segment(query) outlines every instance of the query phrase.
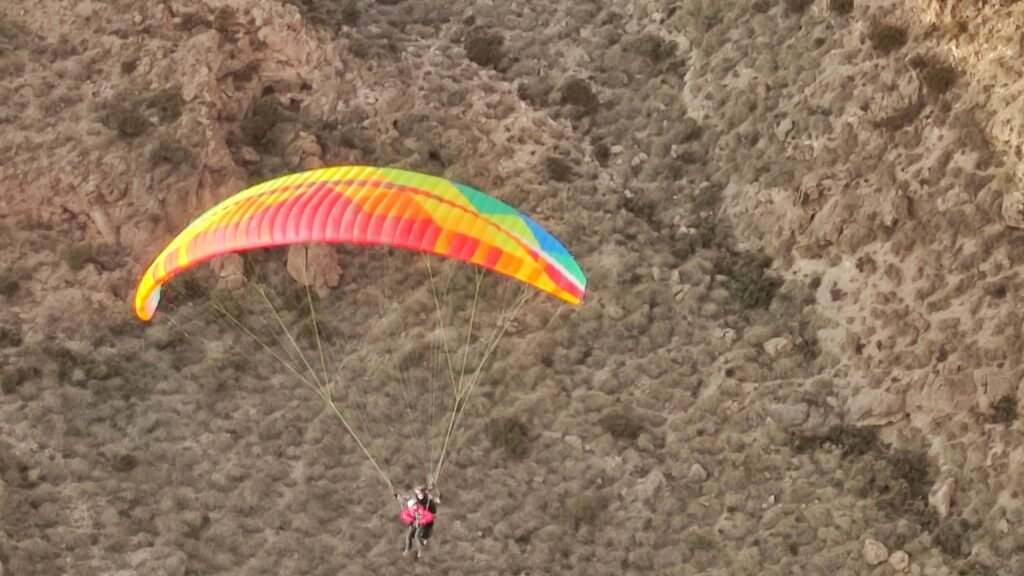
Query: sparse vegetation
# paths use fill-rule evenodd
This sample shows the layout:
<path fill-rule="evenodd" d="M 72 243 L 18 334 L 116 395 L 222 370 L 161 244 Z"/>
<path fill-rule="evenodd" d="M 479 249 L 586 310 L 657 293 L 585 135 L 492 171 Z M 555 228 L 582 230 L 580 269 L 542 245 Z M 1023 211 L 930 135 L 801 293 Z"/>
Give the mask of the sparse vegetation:
<path fill-rule="evenodd" d="M 477 65 L 498 70 L 504 58 L 503 48 L 504 40 L 500 35 L 487 31 L 478 30 L 467 34 L 463 44 L 468 59 Z"/>
<path fill-rule="evenodd" d="M 529 445 L 529 429 L 525 423 L 515 417 L 499 417 L 488 420 L 486 429 L 488 438 L 492 447 L 498 449 L 515 458 L 522 458 L 526 455 Z"/>
<path fill-rule="evenodd" d="M 853 11 L 854 5 L 854 0 L 828 0 L 828 7 L 831 12 L 838 15 L 848 15 Z"/>
<path fill-rule="evenodd" d="M 598 424 L 608 433 L 618 440 L 635 441 L 644 430 L 644 426 L 640 420 L 632 415 L 620 410 L 615 410 L 605 414 L 598 420 Z"/>
<path fill-rule="evenodd" d="M 888 54 L 901 48 L 907 43 L 908 35 L 905 28 L 876 20 L 873 20 L 868 31 L 868 38 L 874 48 L 884 54 Z"/>
<path fill-rule="evenodd" d="M 20 328 L 17 328 L 9 326 L 0 325 L 0 348 L 13 348 L 21 346 L 22 342 L 23 342 Z"/>
<path fill-rule="evenodd" d="M 928 492 L 933 482 L 930 472 L 926 455 L 922 452 L 900 449 L 893 449 L 881 443 L 872 429 L 849 426 L 837 426 L 820 435 L 797 435 L 791 438 L 791 446 L 797 453 L 809 453 L 820 450 L 840 452 L 845 464 L 844 481 L 847 489 L 864 498 L 870 498 L 878 508 L 895 516 L 911 520 L 924 528 L 932 523 L 932 514 L 928 506 Z"/>

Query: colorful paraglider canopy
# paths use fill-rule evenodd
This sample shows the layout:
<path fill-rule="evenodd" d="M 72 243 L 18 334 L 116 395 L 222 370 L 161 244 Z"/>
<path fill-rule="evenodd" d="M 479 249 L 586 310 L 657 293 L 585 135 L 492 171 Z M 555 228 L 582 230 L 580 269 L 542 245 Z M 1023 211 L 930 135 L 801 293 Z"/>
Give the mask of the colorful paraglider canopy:
<path fill-rule="evenodd" d="M 578 305 L 584 296 L 586 280 L 581 269 L 562 244 L 530 218 L 501 201 L 468 186 L 437 177 L 399 169 L 362 166 L 344 166 L 318 169 L 279 177 L 244 190 L 208 209 L 175 237 L 152 262 L 137 285 L 134 303 L 135 314 L 142 320 L 151 319 L 158 305 L 161 286 L 176 274 L 222 254 L 300 243 L 348 243 L 388 245 L 430 253 L 471 263 L 518 280 L 569 303 Z"/>

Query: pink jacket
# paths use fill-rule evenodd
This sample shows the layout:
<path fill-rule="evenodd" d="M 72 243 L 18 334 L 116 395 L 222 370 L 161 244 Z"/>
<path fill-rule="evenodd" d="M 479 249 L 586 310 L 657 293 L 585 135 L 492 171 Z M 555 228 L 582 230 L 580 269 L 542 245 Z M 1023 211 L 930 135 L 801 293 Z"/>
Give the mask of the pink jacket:
<path fill-rule="evenodd" d="M 404 508 L 401 513 L 400 517 L 402 522 L 407 525 L 412 525 L 418 521 L 418 525 L 423 526 L 430 524 L 434 521 L 434 514 L 421 505 L 416 503 L 416 505 Z"/>

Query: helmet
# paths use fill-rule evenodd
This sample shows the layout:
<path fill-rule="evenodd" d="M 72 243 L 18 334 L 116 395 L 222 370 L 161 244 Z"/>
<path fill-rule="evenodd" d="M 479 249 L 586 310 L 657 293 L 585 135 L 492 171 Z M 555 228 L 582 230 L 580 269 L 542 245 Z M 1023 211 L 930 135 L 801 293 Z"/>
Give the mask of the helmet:
<path fill-rule="evenodd" d="M 406 506 L 411 508 L 415 506 L 418 502 L 419 501 L 415 498 L 411 498 L 406 501 Z"/>

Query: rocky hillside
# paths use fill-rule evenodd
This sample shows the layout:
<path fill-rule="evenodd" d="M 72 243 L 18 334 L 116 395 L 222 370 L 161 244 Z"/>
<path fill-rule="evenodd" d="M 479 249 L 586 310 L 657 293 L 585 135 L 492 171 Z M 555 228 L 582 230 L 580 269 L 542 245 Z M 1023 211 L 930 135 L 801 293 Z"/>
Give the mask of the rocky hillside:
<path fill-rule="evenodd" d="M 1018 574 L 1024 571 L 1023 437 L 1018 416 L 1024 329 L 1017 266 L 1024 258 L 1024 114 L 1021 109 L 1024 3 L 1009 1 L 726 0 L 571 2 L 244 0 L 8 0 L 0 4 L 0 367 L 0 565 L 6 574 L 116 575 L 481 573 L 694 574 Z M 206 206 L 266 177 L 317 166 L 356 163 L 401 166 L 466 182 L 525 210 L 565 242 L 588 274 L 588 299 L 576 310 L 534 301 L 506 337 L 472 406 L 441 488 L 446 498 L 427 556 L 417 564 L 400 556 L 401 532 L 388 491 L 324 406 L 237 330 L 210 314 L 208 301 L 245 303 L 257 277 L 286 295 L 303 279 L 311 284 L 368 412 L 378 411 L 373 447 L 404 481 L 422 458 L 409 440 L 419 429 L 387 411 L 392 393 L 374 364 L 400 350 L 407 368 L 420 357 L 383 337 L 381 327 L 412 326 L 405 340 L 425 339 L 431 311 L 418 259 L 393 258 L 419 275 L 397 274 L 381 253 L 322 246 L 249 258 L 227 256 L 181 279 L 152 325 L 136 321 L 129 305 L 136 278 L 165 241 Z M 398 293 L 394 307 L 374 309 L 385 289 Z M 455 282 L 456 300 L 470 288 Z"/>

